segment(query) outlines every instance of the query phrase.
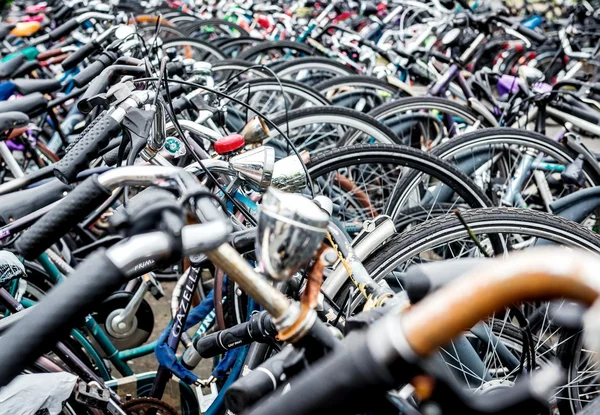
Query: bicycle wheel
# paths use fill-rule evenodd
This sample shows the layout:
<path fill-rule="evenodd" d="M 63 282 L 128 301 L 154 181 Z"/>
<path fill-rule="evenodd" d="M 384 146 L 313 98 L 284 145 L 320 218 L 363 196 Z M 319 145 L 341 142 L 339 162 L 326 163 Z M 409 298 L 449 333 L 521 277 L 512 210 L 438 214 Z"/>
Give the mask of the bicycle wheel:
<path fill-rule="evenodd" d="M 402 139 L 402 143 L 424 149 L 429 149 L 440 143 L 444 137 L 452 137 L 462 133 L 476 129 L 493 127 L 487 121 L 468 108 L 456 102 L 441 98 L 431 97 L 412 97 L 408 98 L 401 98 L 396 101 L 385 104 L 373 110 L 369 114 L 390 128 Z"/>
<path fill-rule="evenodd" d="M 235 82 L 241 82 L 256 78 L 267 78 L 272 76 L 269 72 L 256 65 L 249 62 L 237 59 L 227 59 L 213 62 L 211 70 L 216 85 L 224 82 L 234 83 Z"/>
<path fill-rule="evenodd" d="M 283 58 L 297 58 L 303 56 L 307 56 L 317 54 L 316 50 L 304 44 L 292 41 L 283 40 L 281 41 L 268 41 L 262 42 L 240 53 L 236 58 L 256 63 L 267 63 L 276 61 Z"/>
<path fill-rule="evenodd" d="M 211 19 L 205 20 L 195 19 L 186 22 L 181 25 L 183 31 L 185 31 L 191 37 L 206 41 L 211 41 L 219 37 L 234 38 L 249 37 L 248 31 L 233 22 L 221 19 Z"/>
<path fill-rule="evenodd" d="M 548 203 L 571 192 L 573 186 L 564 184 L 560 177 L 560 172 L 577 158 L 578 154 L 553 140 L 534 132 L 509 128 L 493 128 L 464 134 L 434 148 L 431 153 L 458 167 L 475 181 L 486 193 L 495 205 L 506 205 L 510 203 L 519 207 L 527 206 L 539 210 L 549 210 Z M 404 191 L 410 191 L 419 181 L 418 172 L 409 172 L 399 185 L 395 197 L 402 199 Z M 600 184 L 600 177 L 590 165 L 584 165 L 585 186 L 595 186 Z M 513 190 L 516 182 L 523 173 L 528 175 L 517 191 Z M 443 204 L 452 195 L 446 192 L 437 199 Z M 520 169 L 530 161 L 529 171 L 522 173 Z M 541 193 L 540 188 L 547 188 L 549 193 Z M 391 205 L 397 204 L 397 200 L 392 200 Z M 553 200 L 546 200 L 550 195 Z"/>
<path fill-rule="evenodd" d="M 382 214 L 387 214 L 387 200 L 393 192 L 398 182 L 407 171 L 417 171 L 422 179 L 421 186 L 425 189 L 433 182 L 450 189 L 458 195 L 453 202 L 446 205 L 423 202 L 428 199 L 423 194 L 417 201 L 417 195 L 411 200 L 413 212 L 410 216 L 424 220 L 447 213 L 458 207 L 469 207 L 474 208 L 491 206 L 490 201 L 479 188 L 458 169 L 425 152 L 405 146 L 378 144 L 372 144 L 339 148 L 322 152 L 308 162 L 307 167 L 316 192 L 330 198 L 339 209 L 336 217 L 349 228 L 357 230 L 361 229 L 362 222 Z"/>
<path fill-rule="evenodd" d="M 325 95 L 335 105 L 354 109 L 359 111 L 368 113 L 384 104 L 400 98 L 412 96 L 413 94 L 408 87 L 398 82 L 393 84 L 381 79 L 373 77 L 360 75 L 351 75 L 332 78 L 315 85 L 315 89 Z"/>
<path fill-rule="evenodd" d="M 304 57 L 298 59 L 290 60 L 276 64 L 273 69 L 279 77 L 294 80 L 312 86 L 324 81 L 341 76 L 355 75 L 356 73 L 353 69 L 341 63 L 329 58 L 321 57 Z"/>
<path fill-rule="evenodd" d="M 215 48 L 208 43 L 192 38 L 178 38 L 176 39 L 170 39 L 165 41 L 162 46 L 163 51 L 175 50 L 177 54 L 186 58 L 190 58 L 199 61 L 208 61 L 223 60 L 227 58 L 221 51 Z"/>
<path fill-rule="evenodd" d="M 584 341 L 584 333 L 580 331 L 564 330 L 561 334 L 558 342 L 557 353 L 563 366 L 567 368 L 567 380 L 566 384 L 559 387 L 556 397 L 556 403 L 561 415 L 566 414 L 575 414 L 579 412 L 600 395 L 600 388 L 597 381 L 600 374 L 598 370 L 597 356 L 595 352 L 585 348 Z"/>
<path fill-rule="evenodd" d="M 255 110 L 265 115 L 274 115 L 294 109 L 330 105 L 329 101 L 316 91 L 309 87 L 293 81 L 268 78 L 266 79 L 255 79 L 234 85 L 225 91 L 229 95 L 250 105 Z M 227 108 L 226 126 L 229 131 L 237 131 L 243 128 L 247 121 L 258 114 L 235 102 L 224 99 L 221 104 Z"/>
<path fill-rule="evenodd" d="M 236 58 L 243 51 L 250 48 L 263 41 L 262 39 L 258 39 L 250 37 L 239 37 L 233 38 L 226 39 L 219 44 L 219 48 L 223 53 L 232 58 Z"/>
<path fill-rule="evenodd" d="M 600 250 L 600 238 L 593 232 L 575 223 L 546 213 L 512 208 L 487 208 L 465 211 L 461 214 L 469 227 L 471 232 L 488 254 L 502 254 L 536 245 L 540 243 L 552 243 L 585 250 L 598 254 Z M 385 278 L 392 283 L 396 280 L 402 286 L 397 278 L 410 264 L 465 257 L 478 257 L 482 254 L 459 219 L 454 215 L 446 215 L 416 226 L 410 230 L 390 238 L 382 248 L 365 262 L 365 266 L 375 280 L 379 281 Z M 527 316 L 529 329 L 534 334 L 533 351 L 536 358 L 553 357 L 557 347 L 565 342 L 560 328 L 554 325 L 548 317 L 549 303 L 523 305 L 517 309 Z M 559 393 L 578 393 L 573 382 L 579 368 L 574 364 L 575 369 L 571 368 L 571 383 L 557 390 L 553 400 L 560 401 Z M 515 314 L 507 311 L 491 318 L 495 321 L 509 327 Z M 493 376 L 491 380 L 498 383 L 513 375 L 513 371 L 496 371 L 502 376 Z M 500 249 L 493 248 L 489 242 L 491 235 L 501 236 L 503 243 Z M 357 306 L 360 302 L 354 301 Z"/>
<path fill-rule="evenodd" d="M 329 106 L 331 107 L 314 107 L 297 109 L 274 117 L 271 121 L 281 131 L 286 134 L 299 151 L 306 150 L 312 155 L 324 150 L 358 144 L 384 143 L 389 144 L 397 143 L 398 139 L 391 130 L 367 115 L 348 109 Z M 282 157 L 291 154 L 286 141 L 280 136 L 280 132 L 272 127 L 270 136 L 265 140 L 265 144 L 275 147 L 277 156 Z"/>

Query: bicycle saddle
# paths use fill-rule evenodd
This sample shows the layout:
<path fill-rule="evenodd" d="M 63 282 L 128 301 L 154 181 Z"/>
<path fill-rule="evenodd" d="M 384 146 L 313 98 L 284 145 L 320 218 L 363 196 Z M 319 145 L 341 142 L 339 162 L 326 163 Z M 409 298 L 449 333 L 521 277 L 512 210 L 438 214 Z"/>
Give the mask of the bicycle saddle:
<path fill-rule="evenodd" d="M 68 192 L 72 190 L 73 186 L 67 185 L 56 179 L 52 179 L 47 183 L 28 189 L 0 196 L 0 220 L 6 224 L 23 217 L 56 201 L 61 199 Z"/>
<path fill-rule="evenodd" d="M 10 112 L 0 113 L 0 134 L 5 131 L 10 130 L 27 126 L 29 122 L 29 117 L 25 114 L 21 112 L 12 111 Z"/>
<path fill-rule="evenodd" d="M 24 113 L 30 116 L 37 115 L 47 108 L 47 101 L 43 94 L 36 92 L 20 98 L 12 100 L 0 102 L 0 113 L 3 113 L 15 111 Z"/>
<path fill-rule="evenodd" d="M 18 68 L 12 75 L 15 78 L 20 78 L 27 75 L 28 74 L 34 70 L 41 68 L 40 64 L 38 60 L 34 60 L 30 61 L 27 61 Z"/>
<path fill-rule="evenodd" d="M 5 39 L 4 38 L 17 26 L 14 24 L 4 23 L 0 23 L 0 41 Z"/>
<path fill-rule="evenodd" d="M 25 63 L 26 58 L 23 54 L 19 54 L 8 60 L 4 62 L 0 62 L 0 79 L 6 79 L 11 77 L 13 73 Z"/>
<path fill-rule="evenodd" d="M 14 79 L 10 81 L 15 85 L 15 89 L 18 93 L 24 95 L 28 95 L 37 92 L 44 94 L 54 92 L 61 89 L 61 85 L 60 81 L 53 79 Z"/>

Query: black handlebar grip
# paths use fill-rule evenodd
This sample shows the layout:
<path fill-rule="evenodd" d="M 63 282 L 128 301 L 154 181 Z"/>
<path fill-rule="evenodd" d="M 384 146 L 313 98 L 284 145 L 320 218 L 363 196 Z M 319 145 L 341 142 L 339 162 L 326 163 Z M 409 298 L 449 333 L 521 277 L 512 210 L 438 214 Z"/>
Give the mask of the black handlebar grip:
<path fill-rule="evenodd" d="M 72 12 L 71 8 L 67 6 L 59 5 L 55 12 L 54 14 L 53 12 L 53 17 L 55 21 L 61 21 L 65 17 Z"/>
<path fill-rule="evenodd" d="M 102 72 L 105 68 L 104 62 L 98 61 L 94 61 L 89 65 L 82 71 L 73 78 L 73 82 L 76 86 L 80 88 L 88 84 Z"/>
<path fill-rule="evenodd" d="M 545 43 L 547 39 L 545 35 L 538 32 L 523 25 L 524 24 L 519 24 L 516 29 L 517 32 L 538 44 Z"/>
<path fill-rule="evenodd" d="M 49 33 L 49 40 L 57 40 L 71 32 L 79 26 L 79 23 L 76 18 L 72 18 Z"/>
<path fill-rule="evenodd" d="M 423 264 L 418 264 L 410 266 L 407 270 L 404 276 L 400 277 L 400 282 L 412 304 L 421 300 L 431 293 L 446 285 L 452 281 L 476 268 L 485 264 L 490 260 L 483 258 L 462 258 L 451 263 L 439 261 Z"/>
<path fill-rule="evenodd" d="M 177 115 L 181 114 L 184 110 L 187 110 L 192 108 L 192 104 L 191 103 L 185 96 L 182 96 L 178 98 L 173 100 L 172 103 L 175 114 Z"/>
<path fill-rule="evenodd" d="M 94 174 L 79 185 L 44 216 L 21 235 L 15 244 L 16 249 L 25 259 L 32 260 L 37 257 L 74 227 L 110 196 L 111 192 L 99 183 L 98 176 Z"/>
<path fill-rule="evenodd" d="M 99 47 L 98 43 L 92 41 L 82 46 L 76 51 L 64 60 L 61 65 L 62 65 L 63 70 L 69 70 L 75 67 L 85 59 L 95 52 Z"/>
<path fill-rule="evenodd" d="M 20 66 L 24 64 L 26 60 L 26 56 L 22 54 L 17 54 L 17 55 L 8 60 L 4 62 L 0 62 L 0 79 L 12 77 L 13 74 Z"/>
<path fill-rule="evenodd" d="M 278 353 L 272 356 L 265 361 L 258 367 L 237 379 L 227 390 L 224 397 L 224 401 L 226 408 L 234 413 L 239 414 L 265 396 L 277 389 L 285 378 L 284 373 L 284 368 L 287 358 L 295 352 L 294 346 L 288 345 Z"/>
<path fill-rule="evenodd" d="M 106 165 L 111 167 L 116 165 L 118 161 L 118 157 L 120 148 L 120 146 L 111 149 L 101 156 Z M 124 158 L 126 158 L 129 153 L 131 146 L 128 144 L 125 150 L 124 154 Z"/>
<path fill-rule="evenodd" d="M 106 51 L 95 58 L 93 62 L 75 76 L 73 78 L 73 83 L 79 88 L 88 85 L 92 80 L 100 75 L 105 68 L 113 63 L 117 59 L 117 55 L 112 52 Z"/>
<path fill-rule="evenodd" d="M 120 131 L 120 123 L 104 111 L 80 136 L 74 144 L 68 148 L 64 157 L 54 165 L 54 172 L 55 176 L 65 183 L 71 183 L 76 180 L 77 174 L 88 167 L 90 162 L 99 156 L 101 150 L 109 144 L 110 140 L 118 135 Z"/>
<path fill-rule="evenodd" d="M 224 353 L 229 350 L 251 343 L 253 340 L 249 331 L 249 323 L 245 322 L 237 325 L 229 329 L 222 330 L 204 337 L 199 338 L 194 342 L 194 346 L 202 358 L 210 358 Z"/>
<path fill-rule="evenodd" d="M 0 359 L 2 370 L 0 374 L 0 385 L 4 386 L 23 371 L 27 365 L 32 363 L 42 354 L 51 348 L 58 341 L 66 337 L 71 329 L 79 324 L 85 315 L 92 311 L 111 293 L 126 281 L 123 272 L 112 263 L 104 252 L 96 252 L 83 262 L 65 281 L 54 288 L 36 305 L 31 310 L 28 315 L 6 331 L 0 339 Z"/>
<path fill-rule="evenodd" d="M 277 331 L 271 317 L 268 313 L 263 311 L 252 315 L 251 319 L 247 322 L 239 324 L 231 328 L 219 331 L 210 335 L 198 338 L 194 342 L 194 347 L 202 358 L 210 358 L 224 353 L 229 350 L 246 345 L 256 340 L 261 341 L 275 335 Z"/>
<path fill-rule="evenodd" d="M 168 75 L 172 76 L 177 75 L 182 75 L 184 71 L 184 66 L 183 62 L 179 61 L 180 62 L 169 62 L 166 67 Z"/>
<path fill-rule="evenodd" d="M 264 399 L 249 411 L 244 411 L 243 415 L 267 415 L 284 412 L 288 415 L 347 413 L 358 413 L 368 409 L 370 405 L 374 405 L 378 398 L 382 398 L 386 391 L 393 389 L 397 384 L 388 367 L 374 359 L 367 343 L 368 337 L 365 333 L 359 333 L 347 337 L 339 349 L 320 360 L 308 370 L 301 373 L 292 379 L 292 387 L 289 393 Z M 365 396 L 369 397 L 368 401 Z"/>

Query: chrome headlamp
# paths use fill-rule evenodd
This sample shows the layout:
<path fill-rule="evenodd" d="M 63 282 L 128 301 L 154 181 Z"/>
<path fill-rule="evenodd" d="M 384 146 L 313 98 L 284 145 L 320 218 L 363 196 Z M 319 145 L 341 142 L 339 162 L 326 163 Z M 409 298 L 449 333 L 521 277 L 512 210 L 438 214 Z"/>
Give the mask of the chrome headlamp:
<path fill-rule="evenodd" d="M 256 252 L 262 271 L 271 278 L 278 281 L 284 281 L 290 278 L 313 257 L 326 235 L 329 216 L 311 200 L 301 195 L 284 193 L 269 187 L 263 198 L 259 216 L 257 238 L 255 244 Z"/>

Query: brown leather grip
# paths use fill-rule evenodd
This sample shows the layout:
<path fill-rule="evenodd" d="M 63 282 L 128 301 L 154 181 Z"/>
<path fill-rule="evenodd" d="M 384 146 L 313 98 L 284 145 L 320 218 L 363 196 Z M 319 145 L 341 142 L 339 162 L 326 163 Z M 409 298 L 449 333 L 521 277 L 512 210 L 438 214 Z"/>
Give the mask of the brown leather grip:
<path fill-rule="evenodd" d="M 581 302 L 589 306 L 596 300 L 600 292 L 600 258 L 588 252 L 566 250 L 562 248 L 540 248 L 520 253 L 516 253 L 505 259 L 489 262 L 466 275 L 450 283 L 445 287 L 427 297 L 408 311 L 402 318 L 402 329 L 408 343 L 416 354 L 423 357 L 430 355 L 459 335 L 493 313 L 520 302 L 545 300 L 555 298 L 564 298 Z"/>
<path fill-rule="evenodd" d="M 39 53 L 36 58 L 40 61 L 57 56 L 63 54 L 63 52 L 61 48 L 56 48 L 58 49 L 54 49 Z"/>
<path fill-rule="evenodd" d="M 67 57 L 71 55 L 70 53 L 66 53 L 64 54 L 58 55 L 48 60 L 48 63 L 53 65 L 56 64 L 62 63 Z"/>

